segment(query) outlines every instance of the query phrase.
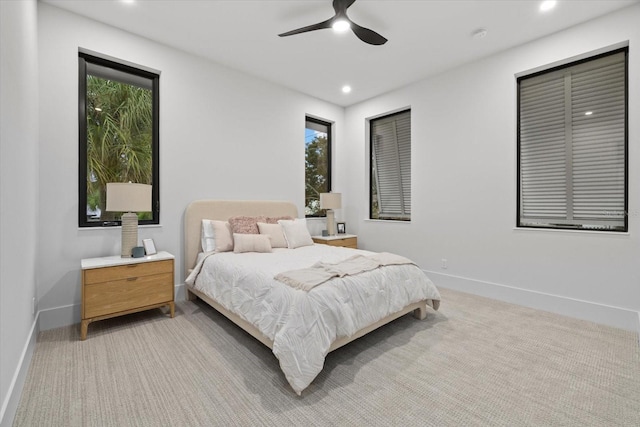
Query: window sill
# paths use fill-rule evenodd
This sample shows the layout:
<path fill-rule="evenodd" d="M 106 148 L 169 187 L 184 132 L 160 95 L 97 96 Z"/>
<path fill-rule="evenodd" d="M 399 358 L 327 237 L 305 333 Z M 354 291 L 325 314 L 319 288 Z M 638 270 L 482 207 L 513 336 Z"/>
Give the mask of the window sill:
<path fill-rule="evenodd" d="M 582 234 L 586 235 L 595 236 L 600 235 L 611 236 L 630 237 L 630 232 L 599 231 L 597 230 L 582 230 L 560 229 L 543 228 L 523 227 L 514 227 L 512 231 L 521 232 L 534 232 L 557 233 Z"/>
<path fill-rule="evenodd" d="M 411 224 L 411 221 L 395 220 L 374 219 L 366 218 L 362 221 L 366 222 L 379 223 L 399 224 Z"/>
<path fill-rule="evenodd" d="M 76 228 L 80 231 L 95 230 L 116 229 L 120 229 L 123 227 L 120 225 L 116 225 L 112 226 L 105 226 L 83 227 L 78 227 Z M 138 228 L 163 228 L 162 224 L 145 224 L 143 225 L 138 225 Z"/>

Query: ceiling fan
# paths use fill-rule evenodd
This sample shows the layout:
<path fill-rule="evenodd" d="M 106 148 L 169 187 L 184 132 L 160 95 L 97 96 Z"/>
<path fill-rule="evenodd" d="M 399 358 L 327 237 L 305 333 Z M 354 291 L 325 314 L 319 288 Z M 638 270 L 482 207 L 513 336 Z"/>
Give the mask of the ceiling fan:
<path fill-rule="evenodd" d="M 373 45 L 382 45 L 387 42 L 387 39 L 374 31 L 367 28 L 362 27 L 351 21 L 347 15 L 347 9 L 357 0 L 333 0 L 333 6 L 335 13 L 333 17 L 325 21 L 280 34 L 278 36 L 283 37 L 321 29 L 333 28 L 338 31 L 345 31 L 350 28 L 357 37 L 366 43 Z"/>

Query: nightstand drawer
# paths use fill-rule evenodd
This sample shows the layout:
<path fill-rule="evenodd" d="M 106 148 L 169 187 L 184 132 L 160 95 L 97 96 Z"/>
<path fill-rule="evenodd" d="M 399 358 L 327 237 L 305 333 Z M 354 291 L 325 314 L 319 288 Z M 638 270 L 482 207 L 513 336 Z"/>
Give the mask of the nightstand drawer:
<path fill-rule="evenodd" d="M 173 301 L 173 274 L 170 272 L 137 277 L 131 277 L 119 280 L 112 280 L 108 282 L 88 284 L 85 286 L 84 303 L 84 318 L 95 317 L 159 303 Z M 167 261 L 170 266 L 172 261 Z M 152 263 L 156 265 L 160 263 Z"/>
<path fill-rule="evenodd" d="M 99 268 L 87 270 L 84 272 L 85 285 L 138 277 L 161 273 L 173 273 L 173 260 L 163 260 L 165 261 L 139 263 L 124 265 L 123 266 Z"/>
<path fill-rule="evenodd" d="M 327 244 L 333 246 L 337 246 L 355 248 L 357 247 L 357 238 L 353 237 L 341 239 L 332 240 L 328 241 Z"/>
<path fill-rule="evenodd" d="M 347 237 L 343 238 L 333 238 L 329 239 L 321 238 L 312 238 L 315 243 L 328 245 L 333 246 L 352 248 L 357 249 L 357 237 Z"/>

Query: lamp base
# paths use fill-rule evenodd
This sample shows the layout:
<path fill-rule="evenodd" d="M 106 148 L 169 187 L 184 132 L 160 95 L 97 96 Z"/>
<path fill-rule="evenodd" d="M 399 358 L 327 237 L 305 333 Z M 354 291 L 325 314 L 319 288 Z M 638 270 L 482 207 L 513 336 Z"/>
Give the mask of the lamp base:
<path fill-rule="evenodd" d="M 327 227 L 327 231 L 329 236 L 335 236 L 336 234 L 336 229 L 335 222 L 334 211 L 330 209 L 326 209 Z"/>
<path fill-rule="evenodd" d="M 132 249 L 137 246 L 138 238 L 138 219 L 137 214 L 130 212 L 123 214 L 121 218 L 122 229 L 121 244 L 121 258 L 128 258 L 132 257 Z"/>

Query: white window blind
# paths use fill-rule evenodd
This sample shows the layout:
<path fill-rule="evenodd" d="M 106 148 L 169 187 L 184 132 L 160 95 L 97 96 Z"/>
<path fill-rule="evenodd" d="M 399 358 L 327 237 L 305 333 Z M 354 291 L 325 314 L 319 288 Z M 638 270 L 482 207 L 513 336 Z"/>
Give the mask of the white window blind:
<path fill-rule="evenodd" d="M 372 206 L 377 206 L 377 213 L 372 208 L 372 218 L 404 220 L 409 220 L 411 212 L 411 120 L 410 109 L 403 112 L 377 119 L 371 121 L 372 181 Z"/>
<path fill-rule="evenodd" d="M 626 185 L 626 50 L 620 52 L 519 80 L 519 226 L 592 229 L 626 231 L 627 190 Z"/>

